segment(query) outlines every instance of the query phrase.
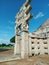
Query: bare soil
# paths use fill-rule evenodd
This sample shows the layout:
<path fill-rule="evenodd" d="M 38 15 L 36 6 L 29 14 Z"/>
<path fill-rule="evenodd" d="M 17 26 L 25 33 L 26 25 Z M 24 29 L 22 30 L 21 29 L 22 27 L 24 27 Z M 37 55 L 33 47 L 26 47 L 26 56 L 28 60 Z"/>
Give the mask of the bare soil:
<path fill-rule="evenodd" d="M 26 59 L 22 60 L 24 59 L 18 60 L 7 62 L 0 62 L 0 65 L 35 65 L 36 62 L 41 62 L 46 63 L 43 65 L 47 65 L 45 64 L 49 65 L 49 55 L 44 55 L 40 56 L 34 56 L 27 58 L 29 59 Z M 0 51 L 0 57 L 3 56 L 10 54 L 13 54 L 13 50 L 11 49 L 6 49 L 8 50 L 4 50 Z"/>
<path fill-rule="evenodd" d="M 9 54 L 13 54 L 13 49 L 0 49 L 0 57 L 8 54 L 11 55 Z"/>

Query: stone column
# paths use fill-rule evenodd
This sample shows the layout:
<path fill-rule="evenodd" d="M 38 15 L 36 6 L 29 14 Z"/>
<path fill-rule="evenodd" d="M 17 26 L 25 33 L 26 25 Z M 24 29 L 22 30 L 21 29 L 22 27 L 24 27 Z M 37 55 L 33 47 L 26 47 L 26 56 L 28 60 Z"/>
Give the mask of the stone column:
<path fill-rule="evenodd" d="M 43 41 L 43 39 L 40 39 L 40 55 L 43 55 L 44 53 Z"/>
<path fill-rule="evenodd" d="M 49 53 L 49 38 L 47 38 L 48 50 L 48 55 Z"/>
<path fill-rule="evenodd" d="M 32 45 L 31 47 L 32 43 L 31 40 L 31 36 L 29 36 L 29 56 L 32 56 L 32 47 L 31 49 Z"/>
<path fill-rule="evenodd" d="M 38 48 L 37 44 L 37 40 L 36 37 L 34 41 L 35 47 L 35 55 L 38 55 Z"/>
<path fill-rule="evenodd" d="M 23 21 L 22 26 L 22 37 L 21 50 L 21 57 L 22 59 L 27 58 L 28 58 L 28 28 L 27 23 Z"/>
<path fill-rule="evenodd" d="M 20 28 L 16 29 L 15 41 L 14 51 L 14 55 L 20 55 L 20 38 L 19 29 Z"/>

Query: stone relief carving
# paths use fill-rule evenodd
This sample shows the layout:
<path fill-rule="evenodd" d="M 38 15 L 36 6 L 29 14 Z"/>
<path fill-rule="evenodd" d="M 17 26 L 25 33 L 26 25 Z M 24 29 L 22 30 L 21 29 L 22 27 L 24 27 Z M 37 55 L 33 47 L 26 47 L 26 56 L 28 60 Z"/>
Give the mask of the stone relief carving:
<path fill-rule="evenodd" d="M 20 28 L 17 28 L 16 30 L 16 34 L 19 35 L 20 35 Z"/>
<path fill-rule="evenodd" d="M 28 25 L 26 21 L 23 21 L 22 24 L 22 30 L 28 31 Z"/>

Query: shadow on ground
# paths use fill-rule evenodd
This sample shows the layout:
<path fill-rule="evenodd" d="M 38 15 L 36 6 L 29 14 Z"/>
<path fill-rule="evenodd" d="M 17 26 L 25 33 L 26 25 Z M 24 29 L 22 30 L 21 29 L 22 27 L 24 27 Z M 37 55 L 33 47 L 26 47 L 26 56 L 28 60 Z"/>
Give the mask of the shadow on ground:
<path fill-rule="evenodd" d="M 11 49 L 0 49 L 0 52 L 2 52 L 10 50 Z"/>

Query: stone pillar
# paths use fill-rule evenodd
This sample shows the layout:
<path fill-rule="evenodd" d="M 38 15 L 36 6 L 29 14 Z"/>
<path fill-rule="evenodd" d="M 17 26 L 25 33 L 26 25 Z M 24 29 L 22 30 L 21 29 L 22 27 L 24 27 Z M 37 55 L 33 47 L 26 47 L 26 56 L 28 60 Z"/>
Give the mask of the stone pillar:
<path fill-rule="evenodd" d="M 23 21 L 22 26 L 22 37 L 21 50 L 21 57 L 22 59 L 27 58 L 28 58 L 28 27 L 27 23 Z"/>
<path fill-rule="evenodd" d="M 43 55 L 44 53 L 44 48 L 43 43 L 43 39 L 40 39 L 40 55 Z"/>
<path fill-rule="evenodd" d="M 49 53 L 49 38 L 47 38 L 48 50 L 48 55 Z"/>
<path fill-rule="evenodd" d="M 32 48 L 31 44 L 32 46 L 31 38 L 29 35 L 29 56 L 32 56 L 32 49 L 31 46 Z"/>
<path fill-rule="evenodd" d="M 38 48 L 37 44 L 37 40 L 36 38 L 34 42 L 35 46 L 35 55 L 38 55 Z"/>
<path fill-rule="evenodd" d="M 14 51 L 14 55 L 20 55 L 20 38 L 19 29 L 20 28 L 16 29 L 15 41 Z"/>

